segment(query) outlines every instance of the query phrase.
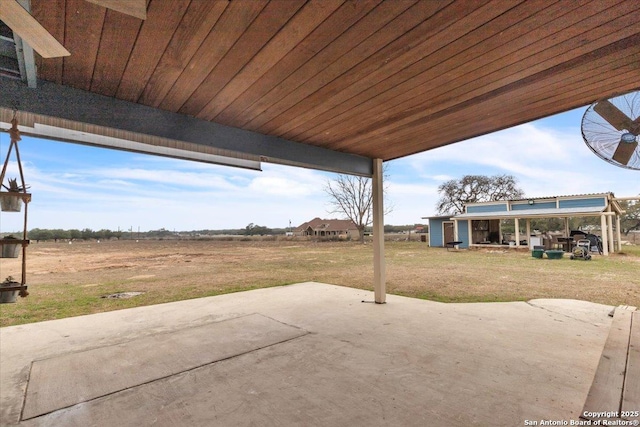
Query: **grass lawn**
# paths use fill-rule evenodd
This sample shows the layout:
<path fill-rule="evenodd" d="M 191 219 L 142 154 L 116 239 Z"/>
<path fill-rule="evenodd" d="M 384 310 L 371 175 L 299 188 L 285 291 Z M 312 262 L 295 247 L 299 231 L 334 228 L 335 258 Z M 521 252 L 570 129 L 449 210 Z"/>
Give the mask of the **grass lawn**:
<path fill-rule="evenodd" d="M 362 245 L 353 242 L 253 241 L 133 241 L 54 243 L 33 243 L 28 250 L 28 282 L 30 295 L 14 304 L 0 304 L 0 327 L 20 324 L 260 288 L 312 281 L 372 290 L 373 270 L 371 244 Z M 387 289 L 389 293 L 446 302 L 483 302 L 527 300 L 537 298 L 564 298 L 584 300 L 611 305 L 623 304 L 640 306 L 640 246 L 626 246 L 623 253 L 605 257 L 595 255 L 591 261 L 571 260 L 566 256 L 562 260 L 534 259 L 529 253 L 505 250 L 459 251 L 431 248 L 422 242 L 386 241 Z M 19 277 L 20 259 L 3 259 L 0 275 Z M 145 294 L 128 299 L 106 299 L 101 296 L 125 291 L 139 291 Z"/>

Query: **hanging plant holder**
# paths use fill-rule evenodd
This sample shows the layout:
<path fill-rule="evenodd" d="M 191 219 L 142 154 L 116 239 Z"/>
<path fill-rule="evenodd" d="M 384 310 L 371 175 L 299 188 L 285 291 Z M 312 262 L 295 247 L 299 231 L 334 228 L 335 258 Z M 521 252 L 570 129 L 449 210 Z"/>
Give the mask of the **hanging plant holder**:
<path fill-rule="evenodd" d="M 22 240 L 10 235 L 0 239 L 0 258 L 18 258 L 22 252 L 22 272 L 20 281 L 15 280 L 12 276 L 8 276 L 0 285 L 0 303 L 11 303 L 16 301 L 16 296 L 26 297 L 28 295 L 26 281 L 26 250 L 29 243 L 27 236 L 27 222 L 28 204 L 31 200 L 31 194 L 27 193 L 28 187 L 25 183 L 23 171 L 17 142 L 21 140 L 16 116 L 14 111 L 14 116 L 11 122 L 12 126 L 9 132 L 11 140 L 5 161 L 0 174 L 0 207 L 2 212 L 20 212 L 23 204 L 25 207 L 24 211 L 23 232 Z M 19 172 L 19 178 L 10 178 L 4 181 L 12 152 L 14 151 Z"/>
<path fill-rule="evenodd" d="M 21 287 L 19 282 L 14 281 L 10 275 L 4 282 L 0 283 L 0 303 L 15 303 L 18 295 L 21 291 Z M 26 294 L 26 286 L 24 291 Z"/>
<path fill-rule="evenodd" d="M 19 240 L 12 236 L 7 236 L 3 239 L 0 239 L 0 244 L 2 249 L 0 253 L 2 258 L 18 258 L 21 248 L 25 247 L 29 244 L 29 240 Z"/>
<path fill-rule="evenodd" d="M 5 192 L 0 200 L 0 207 L 3 212 L 21 212 L 22 202 L 19 196 L 14 196 Z"/>
<path fill-rule="evenodd" d="M 0 191 L 0 207 L 3 212 L 20 212 L 23 203 L 28 203 L 31 199 L 31 194 L 27 193 L 25 185 L 20 186 L 15 178 L 11 179 L 8 179 L 7 184 L 2 184 L 2 187 L 8 191 Z"/>
<path fill-rule="evenodd" d="M 26 204 L 31 200 L 31 196 L 27 191 L 28 186 L 25 184 L 24 175 L 17 142 L 21 140 L 17 124 L 17 119 L 14 117 L 12 121 L 12 127 L 9 131 L 11 141 L 3 167 L 0 176 L 0 209 L 4 212 L 20 212 L 23 203 Z M 20 182 L 18 182 L 18 178 L 10 178 L 5 181 L 6 173 L 11 155 L 14 150 L 18 167 Z"/>
<path fill-rule="evenodd" d="M 2 239 L 2 258 L 18 258 L 20 246 L 17 242 L 13 244 L 12 240 L 15 241 L 15 239 Z"/>

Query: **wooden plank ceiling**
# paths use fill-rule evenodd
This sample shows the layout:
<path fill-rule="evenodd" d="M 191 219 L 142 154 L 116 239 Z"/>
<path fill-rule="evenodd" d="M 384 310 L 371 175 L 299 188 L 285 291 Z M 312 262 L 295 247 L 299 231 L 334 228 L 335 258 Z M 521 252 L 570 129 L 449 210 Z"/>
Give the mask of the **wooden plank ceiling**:
<path fill-rule="evenodd" d="M 32 14 L 72 53 L 68 58 L 38 59 L 38 77 L 52 82 L 211 121 L 339 151 L 388 160 L 416 153 L 588 104 L 597 99 L 640 88 L 640 2 L 636 0 L 441 0 L 355 0 L 149 0 L 145 21 L 81 0 L 31 0 Z"/>

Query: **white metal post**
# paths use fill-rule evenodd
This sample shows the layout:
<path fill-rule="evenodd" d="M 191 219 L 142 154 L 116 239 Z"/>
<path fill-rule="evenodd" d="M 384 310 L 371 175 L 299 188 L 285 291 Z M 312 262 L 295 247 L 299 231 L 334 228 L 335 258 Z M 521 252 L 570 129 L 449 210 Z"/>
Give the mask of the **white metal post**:
<path fill-rule="evenodd" d="M 621 252 L 622 250 L 621 235 L 621 220 L 620 215 L 616 215 L 616 232 L 618 244 L 618 252 Z"/>
<path fill-rule="evenodd" d="M 613 234 L 613 220 L 612 215 L 608 215 L 607 218 L 608 239 L 609 241 L 609 252 L 614 254 L 615 250 L 614 244 L 615 245 Z"/>
<path fill-rule="evenodd" d="M 519 223 L 519 219 L 517 218 L 514 219 L 515 231 L 515 239 L 516 241 L 515 246 L 518 247 L 520 246 L 520 236 Z"/>
<path fill-rule="evenodd" d="M 605 215 L 601 215 L 601 234 L 603 250 L 603 255 L 608 256 L 609 251 L 608 244 L 607 222 L 606 217 Z"/>
<path fill-rule="evenodd" d="M 373 166 L 372 188 L 373 198 L 373 238 L 374 260 L 374 289 L 375 303 L 382 304 L 386 303 L 386 285 L 384 247 L 384 218 L 383 195 L 383 168 L 381 159 L 373 159 Z"/>

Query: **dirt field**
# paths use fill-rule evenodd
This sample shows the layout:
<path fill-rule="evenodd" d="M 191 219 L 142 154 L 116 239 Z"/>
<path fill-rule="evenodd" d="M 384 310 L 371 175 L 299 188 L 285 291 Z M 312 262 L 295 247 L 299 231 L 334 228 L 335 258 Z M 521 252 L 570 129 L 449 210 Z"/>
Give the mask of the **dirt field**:
<path fill-rule="evenodd" d="M 56 243 L 33 243 L 28 250 L 28 281 L 30 296 L 13 304 L 0 304 L 0 326 L 38 321 L 258 288 L 308 281 L 315 281 L 372 290 L 372 246 L 348 242 L 267 241 L 165 241 L 128 241 Z M 593 261 L 533 259 L 527 251 L 518 253 L 506 250 L 449 252 L 440 248 L 429 248 L 424 242 L 386 242 L 388 292 L 392 293 L 447 302 L 504 301 L 538 298 L 572 298 L 613 305 L 624 304 L 640 306 L 640 247 L 630 246 L 625 253 L 608 257 L 594 256 Z M 0 276 L 19 276 L 19 259 L 1 259 Z M 111 299 L 102 297 L 119 292 L 144 292 L 130 299 Z"/>

